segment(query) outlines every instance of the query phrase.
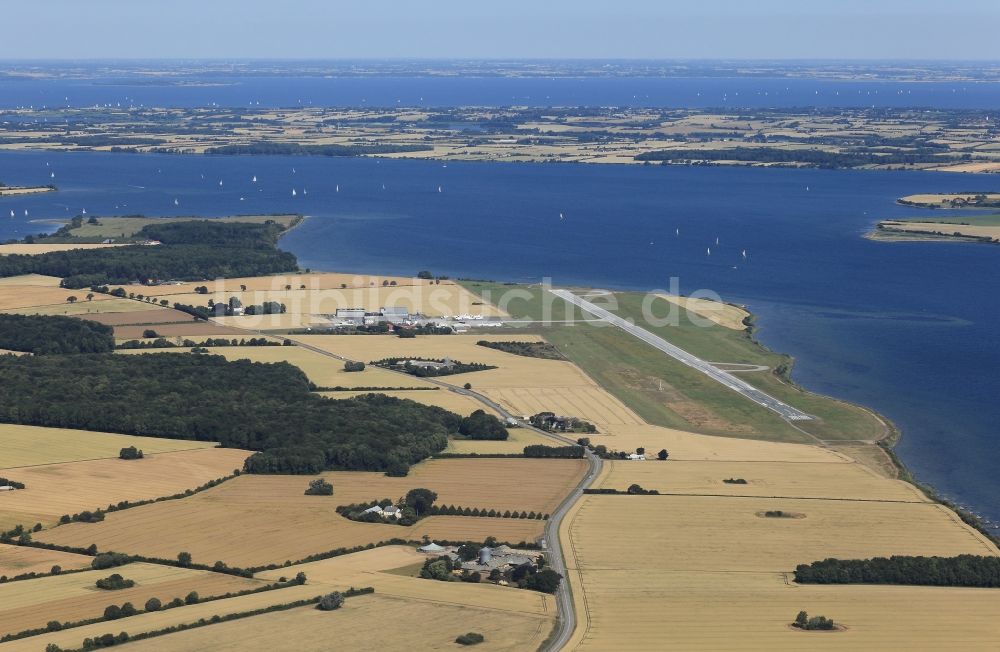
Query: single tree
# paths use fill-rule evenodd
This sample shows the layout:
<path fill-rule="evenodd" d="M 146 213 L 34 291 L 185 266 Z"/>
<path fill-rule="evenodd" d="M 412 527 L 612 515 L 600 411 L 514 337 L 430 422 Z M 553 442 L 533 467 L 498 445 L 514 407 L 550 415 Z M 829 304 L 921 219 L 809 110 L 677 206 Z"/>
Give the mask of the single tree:
<path fill-rule="evenodd" d="M 345 599 L 342 593 L 338 592 L 333 592 L 323 596 L 317 605 L 318 610 L 330 611 L 338 609 L 343 605 Z"/>

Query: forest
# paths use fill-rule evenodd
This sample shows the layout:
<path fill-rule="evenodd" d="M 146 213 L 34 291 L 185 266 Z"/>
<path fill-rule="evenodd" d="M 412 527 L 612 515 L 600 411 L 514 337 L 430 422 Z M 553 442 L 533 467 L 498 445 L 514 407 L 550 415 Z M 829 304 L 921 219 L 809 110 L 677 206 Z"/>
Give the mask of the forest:
<path fill-rule="evenodd" d="M 199 280 L 224 277 L 232 278 L 297 271 L 297 259 L 293 254 L 276 249 L 274 244 L 283 227 L 273 222 L 262 224 L 197 220 L 195 221 L 148 225 L 138 232 L 138 237 L 158 240 L 163 244 L 152 246 L 134 245 L 103 249 L 78 249 L 31 255 L 12 255 L 0 257 L 0 277 L 34 274 L 62 277 L 62 287 L 76 289 L 109 284 L 148 283 L 160 280 Z"/>
<path fill-rule="evenodd" d="M 344 400 L 331 400 L 311 393 L 312 385 L 299 369 L 287 363 L 255 363 L 248 360 L 228 361 L 221 356 L 160 353 L 126 356 L 90 353 L 72 356 L 9 356 L 0 358 L 0 422 L 218 442 L 227 447 L 258 451 L 246 461 L 245 471 L 257 473 L 316 473 L 326 469 L 386 471 L 394 475 L 405 475 L 410 465 L 446 448 L 448 435 L 458 431 L 462 417 L 442 409 L 383 395 L 366 395 Z"/>
<path fill-rule="evenodd" d="M 37 354 L 101 353 L 113 351 L 115 347 L 112 327 L 90 321 L 62 316 L 50 316 L 7 314 L 0 314 L 0 349 Z"/>

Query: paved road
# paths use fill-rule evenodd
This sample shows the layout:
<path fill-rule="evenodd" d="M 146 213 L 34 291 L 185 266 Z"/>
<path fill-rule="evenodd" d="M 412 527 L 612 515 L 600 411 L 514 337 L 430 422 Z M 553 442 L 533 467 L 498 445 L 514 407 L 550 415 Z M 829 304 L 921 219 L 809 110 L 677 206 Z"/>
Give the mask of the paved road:
<path fill-rule="evenodd" d="M 811 416 L 771 396 L 728 372 L 721 370 L 646 330 L 565 290 L 550 290 L 553 294 L 589 313 L 594 315 L 623 330 L 690 367 L 702 373 L 730 389 L 739 393 L 758 404 L 775 412 L 785 419 L 791 421 L 812 420 Z"/>
<path fill-rule="evenodd" d="M 602 460 L 587 450 L 585 455 L 589 465 L 588 471 L 571 493 L 565 497 L 546 522 L 543 544 L 548 554 L 548 566 L 564 577 L 555 596 L 557 605 L 557 618 L 556 629 L 543 647 L 544 652 L 561 650 L 572 636 L 577 625 L 572 592 L 559 535 L 560 527 L 564 518 L 574 504 L 599 475 L 603 464 Z M 576 440 L 536 428 L 510 412 L 483 394 L 452 385 L 434 378 L 425 377 L 421 379 L 450 391 L 475 399 L 499 414 L 505 419 L 514 419 L 520 427 L 529 429 L 562 445 L 576 444 Z M 339 361 L 348 361 L 345 357 L 306 343 L 301 338 L 294 341 L 302 348 Z M 247 329 L 242 329 L 268 337 L 281 337 Z M 395 372 L 408 377 L 413 378 L 404 372 Z"/>

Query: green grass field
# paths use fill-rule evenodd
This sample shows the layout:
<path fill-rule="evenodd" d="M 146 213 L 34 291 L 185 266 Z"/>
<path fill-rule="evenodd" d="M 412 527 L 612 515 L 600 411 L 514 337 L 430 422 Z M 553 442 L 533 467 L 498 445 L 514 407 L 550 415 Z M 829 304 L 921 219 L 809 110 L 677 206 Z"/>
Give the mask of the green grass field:
<path fill-rule="evenodd" d="M 192 217 L 152 218 L 138 217 L 98 217 L 98 224 L 90 224 L 85 221 L 80 227 L 72 230 L 69 238 L 49 238 L 47 242 L 99 242 L 106 238 L 119 239 L 131 238 L 144 227 L 151 224 L 159 224 L 197 220 L 207 218 Z M 225 222 L 262 223 L 268 220 L 273 220 L 288 228 L 301 218 L 295 215 L 249 215 L 245 216 L 231 216 L 219 218 L 210 218 Z M 68 223 L 67 219 L 62 223 Z"/>
<path fill-rule="evenodd" d="M 597 382 L 650 423 L 711 434 L 781 441 L 810 442 L 815 441 L 771 412 L 618 329 L 579 321 L 572 324 L 534 324 L 525 330 L 542 335 Z M 618 306 L 614 312 L 637 323 L 674 344 L 708 361 L 770 366 L 772 370 L 790 366 L 791 358 L 769 351 L 753 340 L 749 333 L 716 326 L 698 326 L 681 307 L 678 325 L 652 326 L 641 321 L 643 293 L 615 293 Z M 820 439 L 833 441 L 870 440 L 885 435 L 883 423 L 865 409 L 801 390 L 772 371 L 740 372 L 740 377 L 772 395 L 817 417 L 815 421 L 798 423 L 798 427 Z M 530 292 L 530 298 L 515 299 L 505 305 L 509 313 L 518 318 L 540 320 L 544 314 L 544 302 L 550 301 L 550 319 L 554 322 L 583 317 L 580 313 L 567 314 L 567 304 L 536 287 L 517 286 L 517 290 Z M 464 287 L 496 302 L 513 286 L 465 281 Z M 666 311 L 666 302 L 657 302 L 660 310 Z M 602 300 L 602 307 L 613 309 Z"/>

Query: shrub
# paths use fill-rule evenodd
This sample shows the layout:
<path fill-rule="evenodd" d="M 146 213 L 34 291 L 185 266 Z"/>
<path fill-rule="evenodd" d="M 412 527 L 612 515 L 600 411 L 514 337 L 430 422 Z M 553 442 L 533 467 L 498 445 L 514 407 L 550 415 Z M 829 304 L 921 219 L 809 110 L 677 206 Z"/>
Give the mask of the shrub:
<path fill-rule="evenodd" d="M 192 557 L 190 553 L 186 552 L 180 552 L 177 556 L 177 560 L 182 566 L 186 566 L 190 565 L 192 561 Z"/>
<path fill-rule="evenodd" d="M 478 644 L 484 642 L 485 638 L 482 634 L 474 632 L 470 632 L 456 637 L 455 642 L 466 646 Z"/>
<path fill-rule="evenodd" d="M 366 365 L 362 362 L 352 361 L 347 361 L 344 366 L 345 372 L 359 372 L 364 371 Z"/>
<path fill-rule="evenodd" d="M 145 606 L 145 611 L 150 612 L 159 611 L 162 607 L 162 603 L 157 597 L 153 597 L 146 601 Z"/>
<path fill-rule="evenodd" d="M 131 446 L 120 449 L 119 458 L 123 460 L 130 460 L 141 459 L 143 458 L 143 454 L 142 450 L 138 449 L 134 446 Z"/>
<path fill-rule="evenodd" d="M 143 331 L 142 337 L 151 339 L 159 337 L 159 334 L 155 330 L 149 329 Z"/>
<path fill-rule="evenodd" d="M 117 573 L 115 573 L 107 577 L 96 580 L 96 587 L 105 590 L 119 590 L 133 587 L 135 584 L 134 580 L 124 578 L 123 576 Z"/>
<path fill-rule="evenodd" d="M 809 617 L 807 611 L 799 611 L 792 626 L 809 631 L 821 630 L 829 631 L 835 629 L 835 624 L 833 620 L 822 616 Z"/>
<path fill-rule="evenodd" d="M 504 440 L 508 439 L 509 434 L 501 421 L 497 418 L 481 409 L 477 409 L 469 416 L 462 419 L 459 428 L 459 433 L 468 439 L 481 440 Z"/>
<path fill-rule="evenodd" d="M 198 603 L 200 598 L 196 591 L 191 591 L 184 599 L 185 604 L 190 605 Z"/>
<path fill-rule="evenodd" d="M 330 611 L 338 609 L 343 605 L 345 599 L 342 593 L 338 592 L 333 592 L 323 596 L 317 604 L 317 609 L 326 611 Z"/>
<path fill-rule="evenodd" d="M 333 495 L 333 485 L 321 478 L 316 478 L 318 479 L 311 480 L 308 487 L 303 494 L 308 495 L 314 495 L 329 496 Z"/>

